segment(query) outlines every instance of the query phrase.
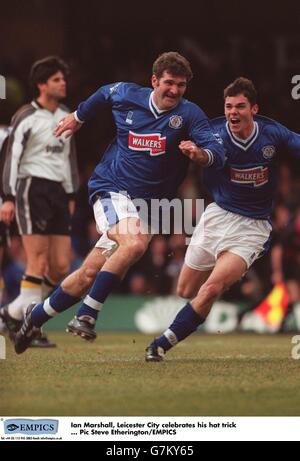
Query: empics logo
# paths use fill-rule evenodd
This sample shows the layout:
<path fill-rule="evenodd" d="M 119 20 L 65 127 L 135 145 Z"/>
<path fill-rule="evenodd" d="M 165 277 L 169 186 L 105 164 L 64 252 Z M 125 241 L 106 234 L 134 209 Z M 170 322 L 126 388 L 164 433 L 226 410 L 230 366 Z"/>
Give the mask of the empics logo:
<path fill-rule="evenodd" d="M 17 429 L 19 429 L 19 426 L 13 423 L 8 425 L 7 424 L 7 428 L 8 432 L 12 432 L 16 430 Z"/>
<path fill-rule="evenodd" d="M 128 135 L 128 145 L 129 149 L 136 151 L 149 151 L 151 156 L 154 156 L 164 154 L 166 150 L 166 137 L 161 137 L 160 133 L 146 134 L 138 134 L 130 131 Z"/>
<path fill-rule="evenodd" d="M 39 419 L 35 420 L 29 419 L 9 419 L 4 421 L 4 434 L 11 434 L 18 433 L 30 435 L 49 434 L 56 434 L 58 430 L 58 420 L 46 419 Z"/>
<path fill-rule="evenodd" d="M 6 99 L 6 81 L 4 76 L 0 75 L 0 99 Z"/>

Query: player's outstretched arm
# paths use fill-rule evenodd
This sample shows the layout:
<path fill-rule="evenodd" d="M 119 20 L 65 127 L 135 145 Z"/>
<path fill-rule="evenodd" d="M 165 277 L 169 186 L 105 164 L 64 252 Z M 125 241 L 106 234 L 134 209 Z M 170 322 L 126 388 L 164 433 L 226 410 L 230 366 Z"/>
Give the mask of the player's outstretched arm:
<path fill-rule="evenodd" d="M 209 162 L 209 156 L 207 152 L 203 149 L 199 147 L 193 142 L 189 140 L 187 141 L 181 141 L 179 145 L 179 149 L 181 150 L 183 154 L 190 158 L 190 159 L 203 166 L 207 165 Z"/>
<path fill-rule="evenodd" d="M 76 119 L 73 112 L 60 121 L 56 127 L 54 131 L 54 136 L 58 137 L 64 133 L 65 133 L 65 137 L 67 138 L 71 136 L 78 130 L 81 128 L 82 124 L 76 120 Z"/>

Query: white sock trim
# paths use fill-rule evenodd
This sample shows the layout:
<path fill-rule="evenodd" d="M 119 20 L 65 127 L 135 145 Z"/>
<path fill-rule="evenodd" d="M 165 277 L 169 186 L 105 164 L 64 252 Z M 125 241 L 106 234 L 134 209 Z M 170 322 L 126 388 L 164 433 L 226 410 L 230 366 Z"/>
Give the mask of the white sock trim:
<path fill-rule="evenodd" d="M 88 306 L 97 311 L 100 311 L 102 309 L 103 305 L 104 304 L 92 298 L 91 296 L 87 295 L 84 299 L 84 304 L 88 305 Z"/>
<path fill-rule="evenodd" d="M 43 306 L 43 308 L 47 315 L 51 316 L 52 317 L 56 316 L 60 312 L 55 311 L 50 304 L 50 298 L 48 298 L 44 301 Z"/>
<path fill-rule="evenodd" d="M 172 346 L 175 346 L 178 342 L 177 336 L 169 329 L 167 329 L 163 334 L 167 339 Z"/>

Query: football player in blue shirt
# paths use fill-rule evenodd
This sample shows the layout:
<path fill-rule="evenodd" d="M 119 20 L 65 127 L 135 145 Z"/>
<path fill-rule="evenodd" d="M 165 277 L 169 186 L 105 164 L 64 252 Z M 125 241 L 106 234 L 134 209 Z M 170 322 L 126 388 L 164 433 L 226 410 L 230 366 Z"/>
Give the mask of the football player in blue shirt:
<path fill-rule="evenodd" d="M 120 282 L 128 270 L 145 252 L 151 239 L 151 232 L 146 226 L 133 201 L 137 199 L 149 200 L 154 199 L 173 198 L 179 185 L 184 178 L 190 158 L 208 169 L 222 168 L 224 161 L 224 150 L 222 145 L 213 133 L 207 117 L 198 106 L 183 98 L 188 82 L 193 77 L 189 62 L 177 52 L 167 52 L 158 57 L 153 66 L 152 89 L 144 88 L 132 83 L 121 82 L 101 87 L 96 93 L 79 105 L 77 111 L 61 121 L 55 131 L 56 136 L 72 134 L 105 107 L 111 107 L 117 130 L 116 138 L 107 149 L 103 159 L 96 168 L 89 182 L 90 201 L 93 205 L 97 227 L 102 236 L 84 262 L 81 268 L 66 278 L 58 289 L 45 301 L 28 309 L 28 313 L 21 329 L 16 336 L 15 349 L 17 353 L 23 352 L 28 346 L 30 340 L 46 321 L 80 301 L 80 297 L 89 290 L 75 317 L 68 325 L 68 330 L 86 339 L 94 339 L 96 335 L 94 327 L 99 312 L 106 298 Z"/>
<path fill-rule="evenodd" d="M 170 327 L 158 338 L 153 341 L 146 349 L 146 361 L 161 361 L 166 351 L 191 334 L 205 321 L 215 300 L 234 283 L 240 279 L 254 261 L 262 255 L 269 247 L 271 230 L 270 217 L 275 191 L 279 157 L 286 152 L 300 158 L 300 135 L 290 131 L 279 123 L 268 118 L 256 115 L 258 111 L 256 89 L 251 81 L 242 77 L 237 79 L 224 90 L 225 116 L 212 121 L 213 129 L 221 136 L 226 153 L 225 167 L 211 173 L 208 168 L 204 172 L 204 181 L 214 200 L 205 210 L 195 230 L 186 254 L 185 260 L 178 282 L 178 294 L 184 298 L 193 298 L 179 312 Z M 184 149 L 192 149 L 188 142 Z"/>

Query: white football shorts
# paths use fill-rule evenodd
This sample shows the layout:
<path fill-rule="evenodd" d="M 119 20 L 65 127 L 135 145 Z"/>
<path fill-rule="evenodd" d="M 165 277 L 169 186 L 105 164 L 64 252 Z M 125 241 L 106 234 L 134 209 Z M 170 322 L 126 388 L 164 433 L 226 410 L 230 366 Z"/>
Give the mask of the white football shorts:
<path fill-rule="evenodd" d="M 103 249 L 102 254 L 107 258 L 112 255 L 119 245 L 116 242 L 108 237 L 107 232 L 114 226 L 122 220 L 128 218 L 137 218 L 143 220 L 142 213 L 138 211 L 132 200 L 127 196 L 123 194 L 114 192 L 109 192 L 103 197 L 99 197 L 95 202 L 93 208 L 97 230 L 101 236 L 95 245 L 95 247 Z M 141 227 L 129 227 L 123 230 L 126 233 L 137 233 L 141 231 L 147 233 L 147 224 L 144 225 L 144 221 L 141 222 Z"/>
<path fill-rule="evenodd" d="M 255 260 L 264 254 L 269 247 L 271 239 L 270 236 L 272 229 L 271 224 L 266 220 L 260 220 L 246 217 L 223 209 L 215 203 L 210 203 L 202 215 L 200 221 L 195 229 L 185 256 L 185 264 L 189 267 L 196 270 L 203 271 L 212 270 L 219 255 L 224 251 L 228 251 L 237 255 L 244 259 L 248 269 Z"/>

